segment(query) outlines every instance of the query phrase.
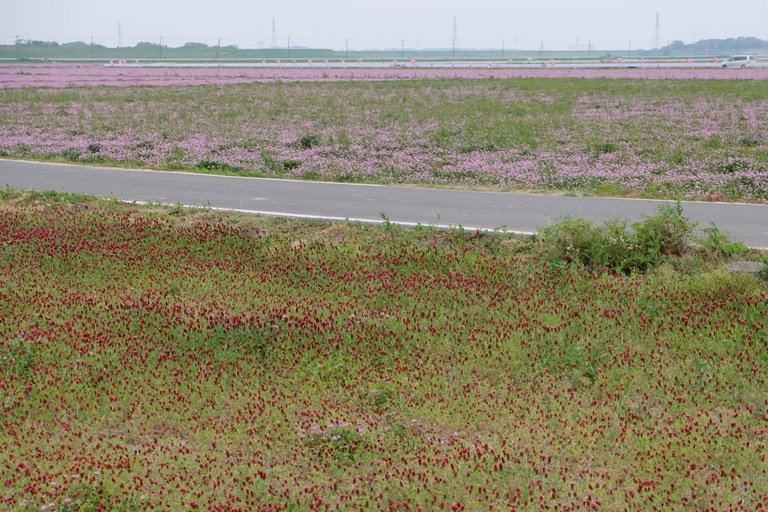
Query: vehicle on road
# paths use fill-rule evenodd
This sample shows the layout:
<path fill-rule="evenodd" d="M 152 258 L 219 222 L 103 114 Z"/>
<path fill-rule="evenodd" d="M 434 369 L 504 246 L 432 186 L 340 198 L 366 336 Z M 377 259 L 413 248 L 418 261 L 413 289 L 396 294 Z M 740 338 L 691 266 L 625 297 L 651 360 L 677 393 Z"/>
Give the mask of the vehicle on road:
<path fill-rule="evenodd" d="M 754 57 L 750 55 L 735 55 L 724 61 L 721 66 L 723 69 L 732 68 L 744 68 L 751 67 L 754 62 Z"/>

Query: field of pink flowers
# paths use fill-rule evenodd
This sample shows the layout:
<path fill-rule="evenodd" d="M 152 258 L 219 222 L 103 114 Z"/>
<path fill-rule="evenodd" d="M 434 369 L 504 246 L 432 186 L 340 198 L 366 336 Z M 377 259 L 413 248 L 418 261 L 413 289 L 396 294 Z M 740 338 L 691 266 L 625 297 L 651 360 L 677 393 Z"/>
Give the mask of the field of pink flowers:
<path fill-rule="evenodd" d="M 57 203 L 55 195 L 41 194 L 34 204 L 18 203 L 7 189 L 0 207 L 0 508 L 57 511 L 92 510 L 682 510 L 765 510 L 768 505 L 767 297 L 749 279 L 728 274 L 610 275 L 554 266 L 521 242 L 425 229 L 400 232 L 391 227 L 333 226 L 175 210 L 156 212 L 111 202 Z"/>
<path fill-rule="evenodd" d="M 456 64 L 453 68 L 443 63 L 434 68 L 420 62 L 417 67 L 406 63 L 395 67 L 387 62 L 376 68 L 371 65 L 359 66 L 352 62 L 341 66 L 337 61 L 329 66 L 320 61 L 309 66 L 305 60 L 297 65 L 289 61 L 280 66 L 271 63 L 267 66 L 230 65 L 201 67 L 178 65 L 146 65 L 131 63 L 109 67 L 99 64 L 0 64 L 0 88 L 36 87 L 103 86 L 228 84 L 277 81 L 404 80 L 439 78 L 615 78 L 638 79 L 743 79 L 768 80 L 768 67 L 739 70 L 723 70 L 716 67 L 663 67 L 606 67 L 602 68 L 572 67 L 565 65 L 549 66 L 546 62 L 535 66 L 481 65 Z"/>
<path fill-rule="evenodd" d="M 0 157 L 45 159 L 236 174 L 325 180 L 492 187 L 498 189 L 534 189 L 691 198 L 712 197 L 761 202 L 768 201 L 768 105 L 762 80 L 706 80 L 698 78 L 729 77 L 760 78 L 765 70 L 642 70 L 509 70 L 507 76 L 494 70 L 293 70 L 119 68 L 60 66 L 0 67 L 1 71 L 17 70 L 0 90 Z"/>

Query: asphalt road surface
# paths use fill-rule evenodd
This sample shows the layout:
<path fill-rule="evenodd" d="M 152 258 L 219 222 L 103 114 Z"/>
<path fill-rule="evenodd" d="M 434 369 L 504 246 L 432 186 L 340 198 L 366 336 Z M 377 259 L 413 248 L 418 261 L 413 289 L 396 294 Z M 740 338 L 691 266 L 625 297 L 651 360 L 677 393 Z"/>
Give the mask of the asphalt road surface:
<path fill-rule="evenodd" d="M 466 230 L 497 230 L 522 233 L 533 232 L 565 217 L 582 217 L 602 221 L 620 217 L 631 222 L 655 213 L 662 201 L 587 197 L 568 197 L 522 193 L 443 190 L 404 186 L 385 186 L 217 176 L 191 173 L 107 168 L 73 165 L 0 160 L 0 185 L 20 189 L 62 191 L 112 197 L 125 201 L 152 202 L 237 211 L 266 215 L 366 222 L 382 222 L 385 216 L 390 222 L 406 225 L 433 225 L 439 227 L 462 227 Z M 683 215 L 705 227 L 714 226 L 732 239 L 756 248 L 768 248 L 768 206 L 727 203 L 683 202 Z"/>

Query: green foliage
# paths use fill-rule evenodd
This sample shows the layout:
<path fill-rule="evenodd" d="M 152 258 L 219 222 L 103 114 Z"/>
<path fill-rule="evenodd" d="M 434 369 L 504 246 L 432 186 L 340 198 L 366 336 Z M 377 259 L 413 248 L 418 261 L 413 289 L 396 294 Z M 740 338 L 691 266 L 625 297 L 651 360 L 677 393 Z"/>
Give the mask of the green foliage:
<path fill-rule="evenodd" d="M 721 137 L 717 135 L 713 135 L 704 141 L 702 144 L 705 149 L 720 149 L 723 144 Z"/>
<path fill-rule="evenodd" d="M 282 175 L 288 167 L 285 163 L 278 160 L 274 158 L 272 154 L 264 150 L 261 154 L 261 159 L 264 166 L 267 172 L 276 175 Z"/>
<path fill-rule="evenodd" d="M 337 426 L 332 426 L 323 431 L 319 429 L 308 437 L 307 444 L 318 458 L 331 458 L 341 463 L 348 462 L 355 462 L 358 449 L 363 437 L 351 427 L 343 425 Z"/>
<path fill-rule="evenodd" d="M 80 151 L 74 148 L 69 148 L 61 151 L 59 154 L 60 157 L 70 161 L 77 161 L 80 159 L 81 153 Z"/>
<path fill-rule="evenodd" d="M 301 162 L 302 161 L 289 159 L 290 160 L 284 160 L 282 163 L 284 170 L 289 171 L 294 170 L 300 167 L 301 166 Z"/>
<path fill-rule="evenodd" d="M 30 203 L 43 203 L 47 205 L 62 203 L 76 204 L 88 202 L 94 200 L 94 197 L 86 194 L 82 194 L 49 190 L 44 191 L 29 191 L 24 193 L 25 198 L 23 202 Z"/>
<path fill-rule="evenodd" d="M 59 504 L 55 510 L 59 510 L 63 512 L 99 512 L 108 508 L 117 512 L 138 512 L 147 508 L 146 496 L 137 498 L 132 496 L 118 504 L 112 504 L 109 508 L 104 504 L 110 501 L 107 494 L 102 486 L 95 486 L 88 484 L 76 490 L 74 497 L 65 499 L 63 503 Z"/>
<path fill-rule="evenodd" d="M 655 265 L 668 255 L 680 256 L 686 250 L 690 237 L 694 233 L 697 223 L 691 221 L 682 215 L 683 211 L 682 204 L 678 202 L 673 205 L 667 204 L 659 205 L 657 215 L 646 217 L 643 221 L 632 224 L 639 250 L 644 251 Z"/>
<path fill-rule="evenodd" d="M 581 218 L 575 219 L 567 219 L 547 227 L 541 233 L 547 243 L 550 261 L 559 265 L 575 262 L 593 268 L 608 268 L 622 272 L 628 272 L 638 267 L 639 262 L 630 248 L 631 244 L 631 234 L 626 229 L 625 225 L 617 220 L 601 224 Z"/>
<path fill-rule="evenodd" d="M 748 162 L 741 160 L 731 160 L 724 163 L 719 164 L 713 167 L 712 171 L 719 174 L 733 174 L 738 172 L 745 171 L 749 170 L 750 166 Z"/>
<path fill-rule="evenodd" d="M 648 216 L 642 221 L 633 223 L 629 230 L 625 222 L 618 220 L 611 220 L 601 224 L 581 218 L 577 219 L 566 219 L 543 229 L 541 233 L 547 244 L 548 259 L 556 265 L 575 262 L 593 269 L 607 268 L 615 272 L 628 274 L 634 271 L 645 272 L 656 267 L 668 257 L 682 255 L 687 248 L 689 239 L 697 224 L 682 216 L 682 206 L 678 202 L 675 206 L 663 204 L 659 207 L 656 215 Z"/>
<path fill-rule="evenodd" d="M 372 391 L 369 397 L 369 406 L 376 412 L 380 414 L 386 412 L 392 405 L 395 398 L 395 392 L 390 388 L 384 388 L 384 389 Z"/>
<path fill-rule="evenodd" d="M 228 164 L 215 161 L 204 160 L 198 162 L 195 166 L 196 168 L 210 170 L 222 170 L 230 168 Z"/>
<path fill-rule="evenodd" d="M 38 357 L 38 352 L 36 342 L 22 334 L 13 338 L 6 340 L 0 352 L 2 359 L 0 365 L 6 374 L 11 375 L 23 380 L 31 378 L 35 363 Z"/>
<path fill-rule="evenodd" d="M 390 235 L 390 236 L 394 236 L 396 231 L 396 224 L 393 223 L 385 212 L 380 212 L 380 216 L 382 220 L 381 226 L 384 232 Z"/>
<path fill-rule="evenodd" d="M 614 142 L 606 142 L 595 145 L 593 151 L 598 156 L 604 154 L 608 154 L 616 152 L 619 148 L 618 144 Z"/>
<path fill-rule="evenodd" d="M 733 273 L 723 268 L 717 268 L 710 271 L 705 271 L 694 274 L 682 283 L 682 287 L 687 290 L 718 300 L 743 301 L 744 297 L 747 297 L 759 292 L 759 281 L 753 276 L 748 273 L 742 272 Z"/>
<path fill-rule="evenodd" d="M 0 189 L 0 200 L 5 201 L 12 200 L 10 199 L 15 199 L 24 195 L 24 192 L 6 185 L 4 188 Z"/>
<path fill-rule="evenodd" d="M 738 143 L 740 146 L 749 148 L 756 147 L 760 146 L 762 144 L 760 140 L 755 138 L 750 137 L 746 137 L 739 140 Z"/>
<path fill-rule="evenodd" d="M 710 227 L 700 229 L 706 237 L 695 237 L 694 241 L 700 245 L 704 250 L 715 256 L 725 256 L 746 253 L 749 249 L 744 243 L 732 241 L 718 229 L 713 222 Z"/>
<path fill-rule="evenodd" d="M 320 145 L 322 141 L 319 135 L 313 134 L 308 134 L 303 136 L 299 139 L 298 146 L 302 149 L 307 150 Z"/>

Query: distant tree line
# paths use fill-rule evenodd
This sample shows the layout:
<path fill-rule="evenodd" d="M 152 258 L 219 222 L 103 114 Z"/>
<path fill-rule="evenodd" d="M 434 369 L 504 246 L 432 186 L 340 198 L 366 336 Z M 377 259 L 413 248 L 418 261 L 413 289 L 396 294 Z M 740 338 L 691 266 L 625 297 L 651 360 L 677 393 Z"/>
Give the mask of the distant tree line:
<path fill-rule="evenodd" d="M 336 56 L 336 52 L 332 50 L 309 50 L 302 47 L 266 49 L 241 49 L 236 45 L 210 45 L 198 42 L 190 42 L 178 47 L 171 47 L 160 42 L 139 42 L 133 46 L 117 47 L 108 47 L 101 44 L 79 41 L 63 43 L 52 41 L 26 40 L 20 39 L 13 45 L 0 45 L 0 59 L 33 60 L 50 60 L 63 59 L 86 60 L 131 60 L 194 59 L 211 60 L 215 59 L 300 58 L 307 52 L 311 52 L 311 58 L 332 58 Z"/>
<path fill-rule="evenodd" d="M 667 46 L 662 49 L 667 53 L 673 52 L 676 54 L 710 54 L 744 52 L 764 52 L 768 50 L 768 41 L 753 37 L 737 37 L 739 38 L 715 39 L 704 39 L 688 44 L 678 40 L 672 42 Z"/>
<path fill-rule="evenodd" d="M 160 42 L 139 42 L 133 46 L 115 48 L 92 42 L 78 41 L 62 43 L 47 41 L 18 39 L 14 44 L 0 45 L 0 59 L 10 60 L 52 60 L 59 59 L 82 60 L 135 60 L 196 59 L 206 60 L 225 59 L 277 59 L 326 58 L 331 59 L 349 57 L 383 58 L 390 53 L 399 59 L 401 51 L 367 51 L 359 52 L 325 49 L 310 49 L 305 47 L 242 49 L 235 45 L 211 45 L 199 42 L 188 42 L 181 46 L 171 47 Z M 704 39 L 689 44 L 676 40 L 658 49 L 639 49 L 630 51 L 632 56 L 687 56 L 704 55 L 723 56 L 737 53 L 768 54 L 768 41 L 753 37 L 738 37 L 723 39 Z M 491 49 L 462 49 L 455 52 L 457 58 L 494 58 L 499 51 Z M 408 54 L 420 58 L 433 58 L 443 50 L 409 50 Z M 550 51 L 547 55 L 566 56 L 587 52 L 569 51 Z M 508 50 L 506 54 L 535 55 L 533 51 Z M 626 52 L 619 50 L 614 57 Z"/>

